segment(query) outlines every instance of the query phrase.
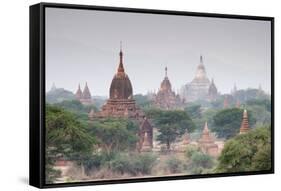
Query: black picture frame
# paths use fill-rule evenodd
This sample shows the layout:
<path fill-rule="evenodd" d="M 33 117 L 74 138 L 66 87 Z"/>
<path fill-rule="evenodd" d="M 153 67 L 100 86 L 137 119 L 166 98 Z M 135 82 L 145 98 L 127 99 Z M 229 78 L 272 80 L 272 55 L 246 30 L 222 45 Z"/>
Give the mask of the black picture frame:
<path fill-rule="evenodd" d="M 128 183 L 138 182 L 161 181 L 184 179 L 205 178 L 216 177 L 237 176 L 248 175 L 269 174 L 274 173 L 274 17 L 265 17 L 257 16 L 239 15 L 204 13 L 178 11 L 128 8 L 81 5 L 50 3 L 40 3 L 31 6 L 29 11 L 30 15 L 30 87 L 30 117 L 29 162 L 29 184 L 39 188 L 65 187 L 72 186 L 98 185 L 105 184 Z M 69 9 L 94 10 L 141 13 L 190 16 L 214 18 L 237 19 L 258 20 L 271 22 L 271 107 L 271 141 L 272 139 L 271 150 L 272 167 L 270 170 L 251 172 L 227 173 L 214 174 L 196 175 L 172 176 L 145 178 L 124 179 L 116 180 L 105 180 L 85 182 L 50 184 L 45 184 L 45 156 L 45 96 L 45 9 L 49 7 Z"/>

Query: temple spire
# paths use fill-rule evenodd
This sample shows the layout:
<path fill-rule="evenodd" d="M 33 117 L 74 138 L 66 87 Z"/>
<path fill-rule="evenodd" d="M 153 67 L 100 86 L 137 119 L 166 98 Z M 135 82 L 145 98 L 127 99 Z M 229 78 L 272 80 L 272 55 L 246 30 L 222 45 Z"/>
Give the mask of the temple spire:
<path fill-rule="evenodd" d="M 123 59 L 122 45 L 122 41 L 120 41 L 120 50 L 119 55 L 120 59 L 118 69 L 118 73 L 123 73 L 124 72 Z"/>
<path fill-rule="evenodd" d="M 201 54 L 200 57 L 200 64 L 203 64 L 203 58 Z"/>
<path fill-rule="evenodd" d="M 240 129 L 240 134 L 242 134 L 246 133 L 250 130 L 247 111 L 248 110 L 244 109 L 243 116 Z"/>
<path fill-rule="evenodd" d="M 167 67 L 165 67 L 165 77 L 167 77 Z"/>

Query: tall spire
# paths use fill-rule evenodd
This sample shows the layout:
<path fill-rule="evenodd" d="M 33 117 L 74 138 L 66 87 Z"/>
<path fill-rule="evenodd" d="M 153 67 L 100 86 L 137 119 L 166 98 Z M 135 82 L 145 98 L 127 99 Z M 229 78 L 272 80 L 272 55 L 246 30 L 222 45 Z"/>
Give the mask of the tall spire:
<path fill-rule="evenodd" d="M 84 100 L 85 99 L 91 99 L 91 95 L 88 87 L 87 82 L 86 83 L 82 94 Z M 80 88 L 80 83 L 79 86 Z"/>
<path fill-rule="evenodd" d="M 203 64 L 203 58 L 201 54 L 200 57 L 200 64 Z"/>
<path fill-rule="evenodd" d="M 167 77 L 167 65 L 165 68 L 165 77 Z"/>
<path fill-rule="evenodd" d="M 123 58 L 122 45 L 122 41 L 120 41 L 120 50 L 119 55 L 120 59 L 118 69 L 118 73 L 124 73 Z"/>
<path fill-rule="evenodd" d="M 75 95 L 76 99 L 80 100 L 82 97 L 82 93 L 80 85 L 80 84 L 79 82 L 78 88 Z"/>
<path fill-rule="evenodd" d="M 245 109 L 244 109 L 242 121 L 240 129 L 240 134 L 242 134 L 247 133 L 250 129 L 249 125 L 248 118 L 247 110 Z"/>

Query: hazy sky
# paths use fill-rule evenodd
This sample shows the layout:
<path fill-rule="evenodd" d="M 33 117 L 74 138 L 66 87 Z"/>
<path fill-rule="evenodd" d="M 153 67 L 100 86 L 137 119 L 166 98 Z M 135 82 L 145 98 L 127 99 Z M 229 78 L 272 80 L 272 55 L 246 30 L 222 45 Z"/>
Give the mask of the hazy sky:
<path fill-rule="evenodd" d="M 46 8 L 46 87 L 48 91 L 53 82 L 58 86 L 75 92 L 79 82 L 82 88 L 87 80 L 92 95 L 104 95 L 108 96 L 110 84 L 119 62 L 119 44 L 121 40 L 123 45 L 125 71 L 129 76 L 133 86 L 134 94 L 145 93 L 150 90 L 158 90 L 160 84 L 164 77 L 164 68 L 168 66 L 168 76 L 172 84 L 173 89 L 178 90 L 185 84 L 189 82 L 194 78 L 200 55 L 202 53 L 208 77 L 213 78 L 218 89 L 222 93 L 229 93 L 235 82 L 238 88 L 257 88 L 260 84 L 265 91 L 270 91 L 271 52 L 270 21 L 262 21 L 231 19 L 164 15 L 84 10 L 53 8 Z"/>

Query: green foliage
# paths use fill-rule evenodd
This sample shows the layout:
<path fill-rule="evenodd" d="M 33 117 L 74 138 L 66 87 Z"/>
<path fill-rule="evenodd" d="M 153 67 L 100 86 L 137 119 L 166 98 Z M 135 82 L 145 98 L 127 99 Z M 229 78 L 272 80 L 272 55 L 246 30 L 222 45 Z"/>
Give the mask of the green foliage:
<path fill-rule="evenodd" d="M 152 104 L 151 100 L 146 96 L 145 96 L 141 94 L 136 94 L 135 96 L 134 94 L 134 98 L 136 101 L 137 105 L 144 109 L 146 108 L 150 108 Z"/>
<path fill-rule="evenodd" d="M 199 152 L 199 148 L 195 146 L 190 145 L 186 148 L 185 153 L 185 155 L 188 159 L 192 157 L 196 152 Z"/>
<path fill-rule="evenodd" d="M 129 150 L 135 149 L 137 141 L 138 141 L 138 137 L 136 136 L 138 129 L 136 122 L 127 120 L 125 119 L 120 119 L 108 118 L 106 119 L 96 120 L 90 123 L 90 125 L 89 123 L 91 135 L 96 137 L 99 145 L 103 150 L 104 151 L 108 153 L 116 151 L 120 151 Z"/>
<path fill-rule="evenodd" d="M 185 155 L 187 158 L 187 169 L 190 174 L 202 174 L 207 172 L 208 173 L 212 172 L 213 167 L 214 169 L 215 163 L 215 159 L 210 156 L 209 155 L 202 152 L 201 152 L 199 148 L 194 146 L 191 146 L 187 148 Z"/>
<path fill-rule="evenodd" d="M 82 113 L 86 113 L 88 114 L 92 108 L 95 111 L 97 111 L 97 108 L 93 105 L 83 105 L 80 101 L 76 100 L 66 100 L 58 103 L 56 103 L 53 105 L 67 110 L 70 111 L 77 113 L 79 112 Z"/>
<path fill-rule="evenodd" d="M 252 111 L 252 113 L 255 119 L 257 119 L 256 123 L 258 124 L 256 125 L 270 125 L 271 123 L 271 101 L 268 99 L 254 99 L 252 100 L 248 100 L 246 103 L 247 108 Z"/>
<path fill-rule="evenodd" d="M 174 110 L 176 111 L 162 111 L 158 114 L 154 116 L 157 116 L 154 120 L 156 127 L 158 128 L 159 134 L 156 139 L 161 143 L 166 144 L 167 150 L 170 150 L 170 146 L 176 139 L 177 138 L 184 134 L 186 131 L 191 132 L 193 131 L 195 127 L 192 121 L 189 117 L 187 113 L 183 111 L 178 111 Z"/>
<path fill-rule="evenodd" d="M 157 158 L 155 154 L 149 153 L 133 153 L 125 152 L 127 153 L 118 152 L 114 152 L 108 153 L 104 152 L 100 152 L 95 154 L 88 158 L 88 160 L 84 161 L 85 172 L 88 174 L 93 171 L 97 171 L 103 169 L 107 169 L 115 173 L 124 174 L 129 174 L 133 176 L 140 175 L 144 175 L 151 174 L 152 167 L 154 166 Z"/>
<path fill-rule="evenodd" d="M 58 173 L 51 169 L 55 161 L 58 156 L 67 158 L 71 159 L 75 159 L 80 158 L 81 161 L 83 159 L 80 157 L 86 155 L 93 151 L 92 150 L 92 146 L 95 140 L 90 136 L 88 135 L 86 127 L 81 124 L 77 119 L 75 115 L 71 113 L 57 107 L 46 105 L 46 168 L 47 170 L 46 179 L 52 182 Z"/>
<path fill-rule="evenodd" d="M 183 161 L 179 159 L 175 156 L 173 156 L 169 158 L 166 162 L 166 166 L 170 173 L 181 173 L 183 171 L 184 167 Z"/>
<path fill-rule="evenodd" d="M 70 91 L 66 90 L 62 88 L 57 88 L 57 89 L 47 92 L 46 97 L 46 102 L 49 103 L 56 103 L 61 102 L 65 100 L 74 100 L 75 98 L 74 94 Z"/>
<path fill-rule="evenodd" d="M 246 105 L 250 106 L 257 105 L 264 107 L 268 112 L 271 112 L 271 101 L 268 99 L 250 99 L 252 100 L 248 100 L 246 103 Z"/>
<path fill-rule="evenodd" d="M 229 109 L 225 109 L 220 111 L 215 115 L 213 119 L 214 121 L 214 126 L 213 131 L 215 131 L 217 133 L 218 137 L 222 137 L 227 139 L 232 137 L 238 134 L 240 127 L 242 119 L 243 113 L 243 109 L 236 108 L 233 108 Z M 256 120 L 252 115 L 252 111 L 248 111 L 248 115 L 250 127 L 251 125 L 252 127 Z"/>
<path fill-rule="evenodd" d="M 269 97 L 265 92 L 258 89 L 248 88 L 250 89 L 242 90 L 238 90 L 235 94 L 235 99 L 240 101 L 240 103 L 244 103 L 249 100 L 258 99 L 268 99 Z"/>
<path fill-rule="evenodd" d="M 214 163 L 212 157 L 208 155 L 201 152 L 196 152 L 191 156 L 192 166 L 195 168 L 201 167 L 202 168 L 208 168 L 206 169 L 212 168 L 212 167 Z"/>
<path fill-rule="evenodd" d="M 201 118 L 201 105 L 197 104 L 192 104 L 194 105 L 187 106 L 185 109 L 185 110 L 192 119 L 195 118 Z"/>
<path fill-rule="evenodd" d="M 216 170 L 218 172 L 231 172 L 254 171 L 267 170 L 271 169 L 271 140 L 270 131 L 269 127 L 260 127 L 255 129 L 254 129 L 249 132 L 245 134 L 239 135 L 230 140 L 226 143 L 222 152 L 219 158 L 219 164 Z"/>

